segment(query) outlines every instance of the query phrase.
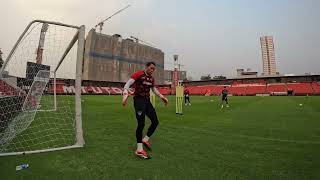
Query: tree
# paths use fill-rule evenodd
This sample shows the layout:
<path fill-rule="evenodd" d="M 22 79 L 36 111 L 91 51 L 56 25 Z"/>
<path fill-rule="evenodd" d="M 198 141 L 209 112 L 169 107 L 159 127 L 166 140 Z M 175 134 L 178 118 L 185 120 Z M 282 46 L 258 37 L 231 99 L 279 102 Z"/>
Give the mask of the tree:
<path fill-rule="evenodd" d="M 209 80 L 211 80 L 211 78 L 210 74 L 206 74 L 208 75 L 201 76 L 200 80 L 204 81 Z"/>

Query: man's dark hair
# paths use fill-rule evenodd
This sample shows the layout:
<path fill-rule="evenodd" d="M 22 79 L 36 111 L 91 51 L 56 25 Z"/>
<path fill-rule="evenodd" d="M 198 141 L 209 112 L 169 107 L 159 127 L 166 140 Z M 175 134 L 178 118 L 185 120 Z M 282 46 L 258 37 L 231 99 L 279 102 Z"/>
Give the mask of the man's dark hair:
<path fill-rule="evenodd" d="M 146 65 L 148 67 L 151 65 L 157 66 L 156 65 L 155 63 L 151 61 L 152 62 L 147 62 Z"/>

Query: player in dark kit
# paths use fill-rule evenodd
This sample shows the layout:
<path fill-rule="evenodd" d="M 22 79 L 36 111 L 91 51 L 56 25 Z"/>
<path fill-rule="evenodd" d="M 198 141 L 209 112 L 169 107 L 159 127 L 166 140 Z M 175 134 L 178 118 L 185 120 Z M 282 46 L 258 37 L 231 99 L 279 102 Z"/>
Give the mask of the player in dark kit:
<path fill-rule="evenodd" d="M 128 91 L 131 85 L 134 85 L 135 92 L 134 93 L 134 106 L 136 114 L 136 117 L 138 125 L 136 131 L 137 149 L 135 152 L 136 155 L 144 159 L 150 159 L 150 157 L 147 153 L 143 148 L 143 144 L 148 150 L 151 150 L 151 144 L 149 139 L 156 129 L 158 125 L 158 120 L 156 112 L 150 101 L 150 89 L 163 101 L 166 106 L 169 100 L 163 96 L 157 89 L 154 85 L 154 79 L 152 75 L 156 68 L 155 63 L 153 62 L 148 62 L 145 67 L 145 70 L 137 71 L 139 72 L 134 73 L 124 86 L 124 90 L 123 94 L 122 105 L 126 107 L 128 96 Z M 146 136 L 142 139 L 143 130 L 145 123 L 145 116 L 146 114 L 151 121 L 151 124 L 147 132 Z"/>
<path fill-rule="evenodd" d="M 188 87 L 185 87 L 184 92 L 184 99 L 185 105 L 187 105 L 187 101 L 188 101 L 188 105 L 192 106 L 191 105 L 190 100 L 190 94 L 189 89 L 186 88 Z"/>
<path fill-rule="evenodd" d="M 223 89 L 221 94 L 222 94 L 221 108 L 225 107 L 224 106 L 223 104 L 225 100 L 226 103 L 226 107 L 229 107 L 228 101 L 227 96 L 228 98 L 228 90 L 227 90 L 225 85 L 224 89 Z"/>

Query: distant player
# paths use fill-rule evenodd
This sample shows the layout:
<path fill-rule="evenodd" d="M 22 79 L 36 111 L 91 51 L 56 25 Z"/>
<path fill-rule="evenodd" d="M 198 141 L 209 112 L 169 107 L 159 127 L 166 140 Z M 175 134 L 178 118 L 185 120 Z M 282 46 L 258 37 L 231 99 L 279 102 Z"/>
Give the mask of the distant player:
<path fill-rule="evenodd" d="M 156 129 L 158 125 L 158 120 L 156 112 L 150 101 L 150 89 L 159 97 L 161 98 L 165 105 L 167 105 L 168 101 L 157 89 L 154 85 L 154 79 L 152 75 L 156 68 L 155 63 L 153 62 L 148 62 L 145 67 L 145 70 L 137 71 L 139 72 L 134 73 L 124 86 L 122 105 L 126 107 L 128 96 L 128 91 L 131 85 L 134 85 L 135 92 L 134 93 L 134 106 L 136 114 L 136 117 L 138 125 L 136 130 L 136 134 L 137 148 L 135 152 L 136 155 L 144 159 L 150 159 L 150 157 L 147 153 L 143 148 L 143 144 L 147 149 L 151 150 L 151 144 L 149 139 L 152 135 Z M 147 132 L 146 137 L 142 138 L 143 131 L 145 124 L 145 116 L 146 114 L 151 121 L 151 124 Z"/>
<path fill-rule="evenodd" d="M 226 90 L 226 86 L 224 86 L 224 89 L 222 91 L 221 96 L 222 94 L 221 108 L 225 107 L 224 106 L 224 100 L 226 104 L 226 107 L 229 107 L 228 101 L 227 96 L 228 98 L 228 93 L 229 93 L 227 89 Z"/>
<path fill-rule="evenodd" d="M 185 105 L 187 105 L 187 101 L 188 101 L 188 105 L 192 106 L 191 105 L 190 100 L 190 94 L 189 90 L 185 85 L 184 90 L 184 97 Z"/>

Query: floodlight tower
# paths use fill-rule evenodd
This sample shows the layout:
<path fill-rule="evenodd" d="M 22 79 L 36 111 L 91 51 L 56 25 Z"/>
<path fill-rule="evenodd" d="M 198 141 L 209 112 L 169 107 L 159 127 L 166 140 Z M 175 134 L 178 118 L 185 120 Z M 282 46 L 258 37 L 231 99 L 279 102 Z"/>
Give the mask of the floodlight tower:
<path fill-rule="evenodd" d="M 1 47 L 0 50 L 0 70 L 2 66 L 4 62 L 3 63 L 2 54 L 3 54 L 1 50 Z"/>
<path fill-rule="evenodd" d="M 45 36 L 49 26 L 47 23 L 44 23 L 42 26 L 40 36 L 38 48 L 37 47 L 36 54 L 37 54 L 36 61 L 37 64 L 42 64 L 42 57 L 44 49 Z"/>
<path fill-rule="evenodd" d="M 172 80 L 172 88 L 175 88 L 178 84 L 179 79 L 178 74 L 178 67 L 179 69 L 178 60 L 178 55 L 175 55 L 173 56 L 174 60 L 174 68 Z"/>

